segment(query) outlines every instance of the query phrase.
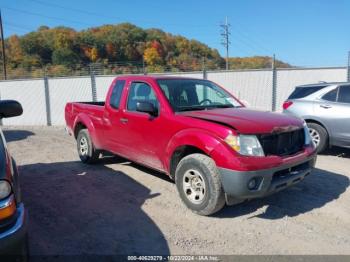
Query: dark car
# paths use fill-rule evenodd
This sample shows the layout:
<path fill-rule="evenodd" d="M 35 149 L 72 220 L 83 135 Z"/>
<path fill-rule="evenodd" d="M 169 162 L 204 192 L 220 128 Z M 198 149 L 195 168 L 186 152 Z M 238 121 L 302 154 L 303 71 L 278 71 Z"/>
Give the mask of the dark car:
<path fill-rule="evenodd" d="M 4 256 L 9 255 L 18 255 L 23 258 L 27 258 L 27 244 L 26 211 L 22 202 L 20 193 L 18 172 L 16 164 L 14 160 L 9 153 L 4 136 L 0 129 L 0 256 L 0 261 L 3 261 Z M 0 101 L 0 118 L 14 117 L 22 114 L 23 110 L 21 104 L 16 101 L 8 100 Z"/>

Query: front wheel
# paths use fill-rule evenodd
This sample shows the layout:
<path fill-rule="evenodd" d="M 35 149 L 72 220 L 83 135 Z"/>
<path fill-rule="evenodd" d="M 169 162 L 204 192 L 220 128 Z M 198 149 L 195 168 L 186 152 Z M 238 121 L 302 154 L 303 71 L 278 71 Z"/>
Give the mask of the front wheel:
<path fill-rule="evenodd" d="M 176 170 L 175 181 L 180 197 L 187 207 L 195 213 L 202 215 L 210 215 L 222 209 L 225 204 L 224 192 L 221 183 L 219 172 L 213 160 L 208 156 L 201 154 L 192 154 L 183 158 L 179 163 Z"/>
<path fill-rule="evenodd" d="M 96 162 L 99 157 L 100 153 L 94 146 L 88 131 L 87 129 L 83 129 L 79 131 L 77 138 L 77 148 L 79 156 L 82 162 L 85 163 L 91 164 L 95 162 Z"/>
<path fill-rule="evenodd" d="M 316 147 L 317 153 L 320 153 L 325 150 L 328 144 L 328 134 L 325 128 L 324 129 L 321 125 L 314 123 L 307 123 L 308 128 L 310 133 L 311 138 L 314 143 Z"/>

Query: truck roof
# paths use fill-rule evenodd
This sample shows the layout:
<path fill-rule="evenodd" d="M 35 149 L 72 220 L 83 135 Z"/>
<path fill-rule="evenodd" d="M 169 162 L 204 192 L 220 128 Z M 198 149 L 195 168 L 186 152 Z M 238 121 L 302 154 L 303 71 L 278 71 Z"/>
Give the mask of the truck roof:
<path fill-rule="evenodd" d="M 322 81 L 318 83 L 310 84 L 299 85 L 296 87 L 301 88 L 306 88 L 318 86 L 324 86 L 337 85 L 341 85 L 350 84 L 349 82 L 324 82 Z"/>
<path fill-rule="evenodd" d="M 191 79 L 202 80 L 204 79 L 189 77 L 181 76 L 177 76 L 159 75 L 122 75 L 124 76 L 119 76 L 115 77 L 118 79 L 131 80 L 147 80 L 151 79 L 155 80 L 162 79 Z"/>

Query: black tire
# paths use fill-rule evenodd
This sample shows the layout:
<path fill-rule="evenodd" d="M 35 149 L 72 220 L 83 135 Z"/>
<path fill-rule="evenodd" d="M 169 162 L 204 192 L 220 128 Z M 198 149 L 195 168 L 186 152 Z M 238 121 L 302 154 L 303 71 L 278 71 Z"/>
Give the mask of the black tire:
<path fill-rule="evenodd" d="M 307 123 L 308 129 L 309 127 L 310 133 L 313 131 L 314 131 L 318 134 L 319 138 L 319 141 L 317 145 L 317 153 L 320 153 L 324 151 L 328 145 L 328 134 L 325 128 L 318 124 L 314 123 Z"/>
<path fill-rule="evenodd" d="M 225 198 L 223 189 L 221 183 L 219 172 L 214 161 L 209 157 L 205 155 L 195 153 L 197 154 L 192 154 L 185 157 L 180 161 L 176 169 L 175 176 L 175 181 L 179 195 L 186 206 L 192 211 L 197 214 L 205 216 L 213 214 L 223 208 L 225 204 Z M 200 189 L 193 190 L 193 188 L 184 189 L 184 185 L 195 184 L 197 182 L 191 183 L 195 178 L 199 178 L 200 184 L 205 184 L 204 192 Z M 202 192 L 202 198 L 198 197 L 196 201 L 196 195 L 198 192 Z M 193 177 L 189 183 L 188 181 L 188 176 Z M 188 191 L 195 192 L 194 195 Z M 191 196 L 195 198 L 191 200 Z"/>
<path fill-rule="evenodd" d="M 87 129 L 83 129 L 79 131 L 77 138 L 77 147 L 78 153 L 80 158 L 83 163 L 91 164 L 95 163 L 98 159 L 100 154 L 100 151 L 96 149 L 92 142 L 91 138 Z M 86 144 L 86 148 L 83 149 L 83 144 Z"/>

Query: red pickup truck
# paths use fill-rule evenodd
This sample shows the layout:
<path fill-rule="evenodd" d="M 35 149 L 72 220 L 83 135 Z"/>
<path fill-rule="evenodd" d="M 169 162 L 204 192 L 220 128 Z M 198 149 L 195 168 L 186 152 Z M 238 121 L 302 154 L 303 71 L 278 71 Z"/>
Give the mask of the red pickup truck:
<path fill-rule="evenodd" d="M 105 150 L 167 174 L 176 184 L 180 197 L 188 208 L 200 215 L 210 215 L 221 209 L 226 203 L 230 205 L 254 198 L 261 197 L 281 190 L 299 182 L 309 175 L 316 162 L 316 152 L 305 123 L 301 119 L 277 113 L 256 111 L 248 109 L 235 97 L 213 82 L 205 80 L 157 76 L 125 76 L 114 79 L 107 94 L 106 102 L 76 102 L 66 104 L 65 115 L 68 132 L 77 139 L 77 148 L 81 161 L 85 163 L 94 163 Z"/>

